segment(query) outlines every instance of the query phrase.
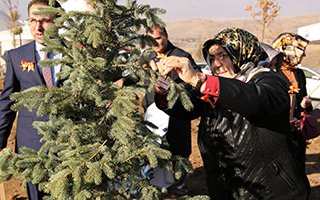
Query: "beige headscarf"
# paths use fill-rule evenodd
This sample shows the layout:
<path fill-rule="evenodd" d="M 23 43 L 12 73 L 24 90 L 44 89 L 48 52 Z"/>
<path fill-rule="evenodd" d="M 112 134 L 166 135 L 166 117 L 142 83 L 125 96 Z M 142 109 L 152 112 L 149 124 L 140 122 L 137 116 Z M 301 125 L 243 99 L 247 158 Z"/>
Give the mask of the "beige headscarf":
<path fill-rule="evenodd" d="M 306 48 L 309 42 L 308 40 L 299 35 L 292 33 L 282 33 L 274 40 L 273 44 L 273 48 L 277 50 L 278 51 L 282 52 L 284 57 L 282 67 L 286 68 L 291 69 L 297 68 L 297 65 L 300 64 L 301 60 L 303 57 L 305 53 Z"/>

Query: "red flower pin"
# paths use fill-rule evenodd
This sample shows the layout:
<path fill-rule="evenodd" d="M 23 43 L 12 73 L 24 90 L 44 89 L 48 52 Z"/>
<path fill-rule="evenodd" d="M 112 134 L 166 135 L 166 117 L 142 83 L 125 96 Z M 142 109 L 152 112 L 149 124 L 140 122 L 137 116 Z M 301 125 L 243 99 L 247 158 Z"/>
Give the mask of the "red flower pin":
<path fill-rule="evenodd" d="M 23 68 L 22 71 L 24 72 L 26 69 L 28 72 L 33 71 L 34 71 L 34 62 L 33 61 L 29 62 L 24 60 L 21 60 L 21 67 Z"/>

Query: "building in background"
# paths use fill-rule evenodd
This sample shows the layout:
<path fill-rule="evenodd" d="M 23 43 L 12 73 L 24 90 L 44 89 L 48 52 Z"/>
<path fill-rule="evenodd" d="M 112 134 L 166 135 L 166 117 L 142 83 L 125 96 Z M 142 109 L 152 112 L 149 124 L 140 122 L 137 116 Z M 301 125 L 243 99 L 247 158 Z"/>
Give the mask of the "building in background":
<path fill-rule="evenodd" d="M 316 23 L 314 24 L 313 24 L 301 27 L 298 28 L 298 34 L 302 36 L 310 41 L 310 43 L 315 43 L 320 44 L 320 23 Z"/>
<path fill-rule="evenodd" d="M 1 54 L 0 61 L 0 77 L 3 77 L 5 73 L 5 62 L 2 56 L 3 56 L 5 52 L 9 50 L 14 48 L 12 42 L 12 33 L 9 31 L 11 30 L 2 30 L 4 31 L 0 31 L 0 56 Z M 33 38 L 30 32 L 28 24 L 25 22 L 24 21 L 22 28 L 23 28 L 23 32 L 19 35 L 16 36 L 16 42 L 17 46 L 15 47 L 18 47 L 27 43 L 31 42 L 33 39 Z"/>
<path fill-rule="evenodd" d="M 0 10 L 0 31 L 5 30 L 6 30 L 8 26 L 8 22 L 10 19 L 9 17 L 4 11 Z"/>
<path fill-rule="evenodd" d="M 5 64 L 4 60 L 2 56 L 4 55 L 5 51 L 7 51 L 13 48 L 14 48 L 12 44 L 12 36 L 11 32 L 7 29 L 7 24 L 10 19 L 7 14 L 2 11 L 0 11 L 0 56 L 1 54 L 0 61 L 0 78 L 4 76 L 5 74 Z M 91 10 L 89 6 L 87 4 L 85 0 L 70 0 L 62 4 L 62 6 L 67 12 L 76 10 L 77 11 L 87 11 Z M 16 42 L 17 46 L 15 47 L 18 47 L 27 43 L 28 43 L 33 40 L 32 35 L 31 35 L 27 21 L 23 21 L 25 22 L 22 22 L 23 26 L 23 30 L 22 34 L 16 36 Z"/>
<path fill-rule="evenodd" d="M 10 30 L 2 30 L 4 31 L 0 31 L 0 43 L 1 55 L 3 55 L 5 51 L 9 50 L 13 48 L 14 48 L 12 44 L 12 32 L 11 34 Z M 17 46 L 15 47 L 18 47 L 27 43 L 33 40 L 33 38 L 31 34 L 29 28 L 29 24 L 28 26 L 27 22 L 24 22 L 22 28 L 23 30 L 21 34 L 16 36 L 16 42 Z"/>

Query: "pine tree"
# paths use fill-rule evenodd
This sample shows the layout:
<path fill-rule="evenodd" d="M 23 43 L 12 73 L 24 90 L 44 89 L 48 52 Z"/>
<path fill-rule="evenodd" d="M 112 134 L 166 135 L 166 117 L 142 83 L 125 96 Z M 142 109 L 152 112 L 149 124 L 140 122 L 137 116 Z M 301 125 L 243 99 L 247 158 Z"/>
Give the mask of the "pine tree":
<path fill-rule="evenodd" d="M 190 164 L 185 160 L 179 157 L 172 157 L 169 151 L 165 149 L 166 143 L 163 138 L 159 138 L 148 130 L 139 106 L 146 89 L 153 88 L 156 78 L 160 75 L 150 70 L 142 69 L 139 64 L 141 60 L 140 56 L 142 47 L 153 41 L 142 33 L 142 28 L 150 27 L 155 23 L 163 23 L 157 15 L 163 13 L 162 9 L 152 8 L 148 5 L 140 5 L 135 1 L 128 0 L 125 5 L 119 4 L 117 0 L 92 0 L 94 11 L 73 11 L 66 13 L 62 9 L 48 8 L 43 8 L 37 13 L 41 15 L 56 14 L 60 16 L 45 34 L 45 40 L 47 44 L 47 50 L 62 54 L 63 58 L 47 61 L 42 61 L 41 65 L 54 65 L 61 64 L 62 69 L 57 78 L 64 81 L 60 87 L 47 88 L 41 86 L 32 88 L 12 95 L 12 99 L 16 101 L 13 108 L 18 111 L 23 108 L 38 109 L 38 115 L 49 115 L 49 122 L 35 122 L 34 125 L 43 136 L 44 144 L 38 153 L 25 147 L 20 154 L 15 154 L 8 149 L 3 149 L 4 155 L 0 158 L 1 179 L 6 180 L 14 176 L 22 176 L 25 181 L 30 181 L 35 184 L 39 184 L 40 189 L 49 194 L 48 199 L 127 199 L 132 191 L 139 191 L 141 199 L 158 199 L 162 197 L 158 189 L 150 185 L 148 181 L 141 173 L 142 167 L 149 165 L 153 167 L 165 166 L 174 171 L 178 179 L 183 170 L 190 172 Z M 171 106 L 177 99 L 181 99 L 188 110 L 192 108 L 184 90 L 171 81 L 172 90 L 168 98 Z M 125 70 L 130 71 L 131 76 L 138 81 L 131 86 L 119 87 L 114 81 L 121 77 L 121 72 Z M 144 85 L 145 78 L 150 78 L 153 82 L 148 87 Z M 160 146 L 158 140 L 164 140 Z M 174 160 L 177 164 L 173 165 Z"/>

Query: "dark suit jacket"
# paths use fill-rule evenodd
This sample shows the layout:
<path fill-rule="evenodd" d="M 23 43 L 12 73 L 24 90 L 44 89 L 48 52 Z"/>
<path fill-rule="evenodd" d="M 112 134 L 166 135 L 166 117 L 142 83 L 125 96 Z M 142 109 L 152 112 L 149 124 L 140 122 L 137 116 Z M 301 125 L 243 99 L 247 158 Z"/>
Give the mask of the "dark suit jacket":
<path fill-rule="evenodd" d="M 37 64 L 35 45 L 35 41 L 32 42 L 27 44 L 16 49 L 11 50 L 7 52 L 6 58 L 7 66 L 6 77 L 4 83 L 4 87 L 0 99 L 0 147 L 1 149 L 5 148 L 7 143 L 8 137 L 11 131 L 12 125 L 14 121 L 17 113 L 9 109 L 14 102 L 10 100 L 10 95 L 15 92 L 19 92 L 35 86 L 44 85 L 46 84 L 42 76 L 39 72 L 39 68 Z M 16 142 L 17 150 L 19 153 L 19 148 L 23 146 L 33 149 L 37 151 L 40 149 L 41 145 L 40 140 L 42 136 L 38 134 L 36 129 L 32 126 L 34 121 L 43 121 L 47 120 L 47 116 L 39 117 L 36 114 L 36 110 L 32 112 L 27 111 L 27 109 L 21 109 L 18 114 L 18 118 L 16 134 Z M 34 62 L 34 71 L 27 71 L 29 70 L 22 71 L 21 63 L 22 59 L 28 62 Z"/>

